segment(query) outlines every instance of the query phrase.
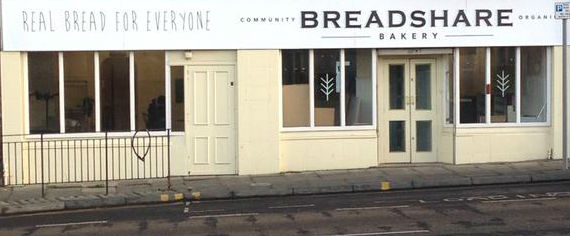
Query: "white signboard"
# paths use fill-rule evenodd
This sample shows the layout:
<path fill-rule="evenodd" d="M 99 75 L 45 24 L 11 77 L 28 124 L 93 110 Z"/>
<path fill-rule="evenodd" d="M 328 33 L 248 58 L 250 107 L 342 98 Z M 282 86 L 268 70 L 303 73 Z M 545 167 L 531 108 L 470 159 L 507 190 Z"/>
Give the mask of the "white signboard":
<path fill-rule="evenodd" d="M 299 48 L 403 48 L 495 46 L 560 45 L 561 30 L 552 10 L 554 0 L 332 0 L 125 0 L 1 0 L 4 51 L 63 51 L 86 50 L 165 50 L 188 49 L 276 49 Z"/>
<path fill-rule="evenodd" d="M 570 17 L 570 2 L 556 2 L 555 5 L 555 19 L 569 19 Z"/>

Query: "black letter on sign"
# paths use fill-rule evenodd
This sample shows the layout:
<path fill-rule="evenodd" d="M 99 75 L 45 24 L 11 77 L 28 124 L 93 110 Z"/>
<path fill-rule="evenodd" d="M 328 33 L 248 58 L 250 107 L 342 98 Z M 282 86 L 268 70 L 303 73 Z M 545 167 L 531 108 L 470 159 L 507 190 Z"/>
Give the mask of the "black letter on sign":
<path fill-rule="evenodd" d="M 457 23 L 464 23 L 466 27 L 467 26 L 471 26 L 470 22 L 468 20 L 466 15 L 465 14 L 464 10 L 459 10 L 459 11 L 454 22 L 453 27 L 455 27 L 459 24 Z"/>
<path fill-rule="evenodd" d="M 340 18 L 340 13 L 335 11 L 324 11 L 324 28 L 328 28 L 328 25 L 330 21 L 333 25 L 334 23 L 335 28 L 340 28 L 340 24 L 339 26 L 338 21 Z"/>
<path fill-rule="evenodd" d="M 513 23 L 511 22 L 505 22 L 502 20 L 509 20 L 510 16 L 503 13 L 512 13 L 512 9 L 507 10 L 503 9 L 504 10 L 498 10 L 498 25 L 496 26 L 513 26 Z"/>
<path fill-rule="evenodd" d="M 492 13 L 490 10 L 482 9 L 480 10 L 476 10 L 476 26 L 480 26 L 481 24 L 481 20 L 485 21 L 487 26 L 492 26 L 492 25 L 489 19 L 492 17 Z M 484 15 L 482 14 L 485 13 Z"/>
<path fill-rule="evenodd" d="M 400 11 L 389 11 L 389 27 L 401 27 L 405 24 L 406 20 L 406 17 L 404 12 Z M 400 15 L 401 19 L 402 20 L 398 23 L 394 23 L 394 15 L 396 14 Z"/>
<path fill-rule="evenodd" d="M 413 27 L 420 28 L 425 26 L 426 22 L 425 17 L 424 19 L 425 13 L 424 11 L 413 11 L 411 15 L 412 22 L 411 25 Z M 417 23 L 418 22 L 420 23 Z"/>
<path fill-rule="evenodd" d="M 377 24 L 379 29 L 384 27 L 377 13 L 377 11 L 372 11 L 365 27 L 368 28 L 370 28 L 370 25 L 373 24 Z"/>
<path fill-rule="evenodd" d="M 302 11 L 301 14 L 301 18 L 302 28 L 316 28 L 318 25 L 318 21 L 316 20 L 317 16 L 317 13 L 313 11 Z M 307 24 L 307 21 L 312 22 L 312 24 Z M 311 16 L 308 16 L 309 15 Z"/>
<path fill-rule="evenodd" d="M 28 18 L 27 13 L 24 11 L 22 11 L 23 21 L 23 30 L 25 31 L 29 31 Z"/>
<path fill-rule="evenodd" d="M 443 20 L 443 27 L 447 27 L 448 25 L 448 10 L 444 10 L 443 12 L 443 16 L 436 16 L 436 12 L 435 10 L 431 10 L 431 27 L 436 27 L 436 20 Z"/>
<path fill-rule="evenodd" d="M 361 11 L 347 11 L 346 13 L 345 11 L 346 23 L 346 28 L 361 28 L 361 24 L 352 24 L 352 22 L 356 22 L 358 19 L 359 18 L 355 15 L 360 15 L 361 13 Z"/>

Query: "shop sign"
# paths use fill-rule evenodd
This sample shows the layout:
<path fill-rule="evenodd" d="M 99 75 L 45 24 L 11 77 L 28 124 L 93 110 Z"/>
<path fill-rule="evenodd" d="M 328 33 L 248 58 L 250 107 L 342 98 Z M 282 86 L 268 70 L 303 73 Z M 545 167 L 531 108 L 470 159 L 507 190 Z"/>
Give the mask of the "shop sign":
<path fill-rule="evenodd" d="M 1 0 L 4 51 L 64 51 L 87 50 L 173 50 L 196 49 L 276 49 L 299 48 L 422 48 L 445 47 L 550 45 L 560 45 L 561 30 L 552 10 L 555 0 L 386 0 L 382 1 L 372 0 L 200 0 L 193 1 L 182 0 Z"/>

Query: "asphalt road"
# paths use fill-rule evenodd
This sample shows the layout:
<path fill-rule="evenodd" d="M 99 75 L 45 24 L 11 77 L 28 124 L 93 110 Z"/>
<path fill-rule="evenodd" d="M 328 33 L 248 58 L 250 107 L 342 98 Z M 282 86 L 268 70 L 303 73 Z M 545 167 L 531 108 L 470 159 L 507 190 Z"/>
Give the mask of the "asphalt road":
<path fill-rule="evenodd" d="M 398 235 L 420 236 L 429 235 L 555 235 L 570 236 L 570 182 L 554 183 L 418 190 L 396 191 L 377 193 L 342 194 L 293 197 L 259 198 L 232 200 L 192 202 L 172 204 L 60 212 L 6 217 L 0 217 L 0 235 L 212 235 L 344 235 L 349 236 Z"/>

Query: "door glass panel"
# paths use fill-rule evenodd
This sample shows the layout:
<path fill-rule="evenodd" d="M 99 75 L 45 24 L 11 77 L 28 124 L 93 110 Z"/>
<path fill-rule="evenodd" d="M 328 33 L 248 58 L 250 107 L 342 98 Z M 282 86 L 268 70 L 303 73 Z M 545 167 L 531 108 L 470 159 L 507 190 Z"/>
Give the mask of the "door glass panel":
<path fill-rule="evenodd" d="M 432 149 L 432 134 L 431 121 L 416 121 L 416 141 L 417 151 L 420 152 L 430 152 Z"/>
<path fill-rule="evenodd" d="M 389 124 L 389 140 L 390 152 L 405 152 L 406 145 L 405 144 L 405 121 L 390 121 Z"/>
<path fill-rule="evenodd" d="M 389 95 L 390 108 L 391 110 L 400 109 L 404 109 L 405 90 L 404 77 L 404 65 L 389 65 Z"/>
<path fill-rule="evenodd" d="M 416 81 L 416 110 L 431 110 L 431 66 L 432 65 L 428 64 L 415 65 Z"/>

